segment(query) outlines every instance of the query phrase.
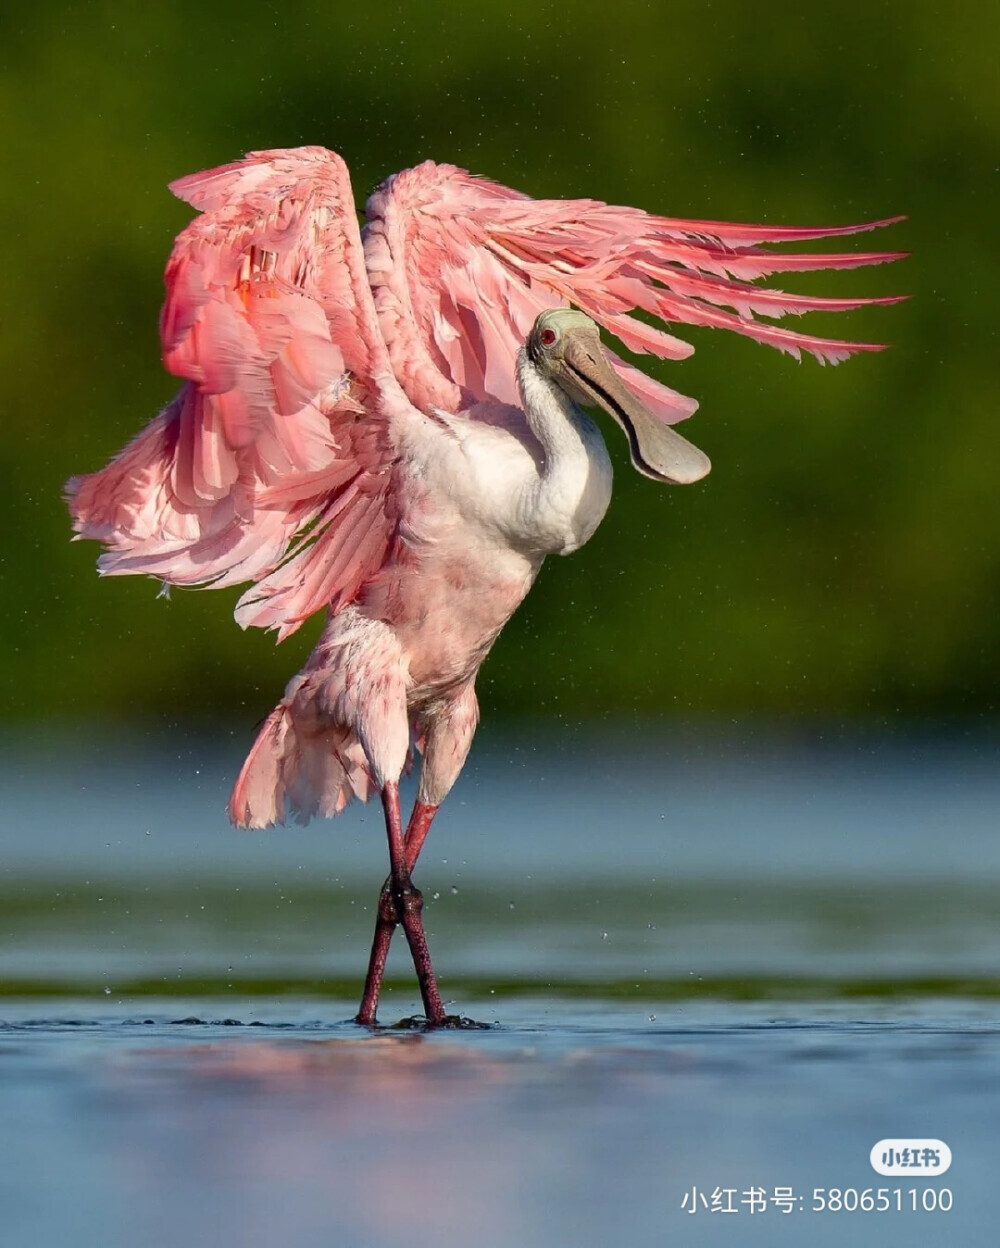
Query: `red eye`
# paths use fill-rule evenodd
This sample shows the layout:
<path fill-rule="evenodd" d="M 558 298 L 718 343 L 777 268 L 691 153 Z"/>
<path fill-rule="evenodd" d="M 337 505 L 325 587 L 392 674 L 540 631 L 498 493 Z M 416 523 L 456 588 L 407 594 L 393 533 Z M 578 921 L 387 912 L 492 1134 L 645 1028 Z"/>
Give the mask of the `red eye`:
<path fill-rule="evenodd" d="M 556 342 L 557 336 L 556 331 L 550 328 L 546 328 L 541 331 L 539 336 L 541 344 L 545 346 L 551 346 Z"/>

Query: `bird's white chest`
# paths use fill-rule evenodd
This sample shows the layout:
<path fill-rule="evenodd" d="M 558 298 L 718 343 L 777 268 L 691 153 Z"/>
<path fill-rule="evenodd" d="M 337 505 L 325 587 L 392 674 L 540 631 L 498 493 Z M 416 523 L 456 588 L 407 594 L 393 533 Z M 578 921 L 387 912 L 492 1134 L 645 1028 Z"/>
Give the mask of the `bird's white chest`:
<path fill-rule="evenodd" d="M 585 419 L 555 460 L 548 458 L 518 409 L 495 407 L 451 419 L 444 413 L 433 427 L 425 421 L 407 451 L 406 506 L 400 529 L 406 555 L 367 586 L 363 603 L 365 613 L 391 624 L 406 654 L 414 705 L 468 680 L 478 667 L 499 632 L 528 591 L 547 553 L 571 553 L 590 537 L 606 511 L 611 491 L 611 464 L 597 427 Z"/>
<path fill-rule="evenodd" d="M 591 537 L 606 513 L 612 490 L 612 464 L 602 437 L 594 422 L 574 407 L 544 447 L 517 409 L 507 409 L 512 417 L 503 426 L 467 423 L 460 442 L 444 466 L 453 503 L 457 505 L 468 523 L 484 532 L 494 534 L 497 545 L 518 551 L 537 561 L 548 554 L 571 554 Z"/>
<path fill-rule="evenodd" d="M 562 439 L 559 454 L 549 458 L 544 471 L 536 480 L 527 482 L 519 497 L 515 513 L 515 525 L 531 545 L 544 553 L 569 554 L 583 546 L 594 533 L 606 513 L 612 493 L 612 465 L 602 436 L 596 425 L 584 413 L 577 411 L 577 421 Z"/>

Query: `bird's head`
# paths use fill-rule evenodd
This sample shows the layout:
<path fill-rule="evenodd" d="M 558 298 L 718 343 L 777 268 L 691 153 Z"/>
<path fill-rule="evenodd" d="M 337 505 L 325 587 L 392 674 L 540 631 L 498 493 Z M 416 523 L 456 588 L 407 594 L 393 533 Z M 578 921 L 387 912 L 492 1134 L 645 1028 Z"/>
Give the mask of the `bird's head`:
<path fill-rule="evenodd" d="M 691 483 L 704 477 L 710 470 L 710 461 L 705 454 L 652 414 L 622 382 L 601 346 L 597 324 L 583 313 L 571 308 L 556 308 L 545 311 L 537 317 L 526 343 L 527 357 L 541 373 L 556 383 L 576 403 L 600 406 L 620 424 L 628 438 L 633 466 L 642 474 L 655 480 L 675 484 Z"/>

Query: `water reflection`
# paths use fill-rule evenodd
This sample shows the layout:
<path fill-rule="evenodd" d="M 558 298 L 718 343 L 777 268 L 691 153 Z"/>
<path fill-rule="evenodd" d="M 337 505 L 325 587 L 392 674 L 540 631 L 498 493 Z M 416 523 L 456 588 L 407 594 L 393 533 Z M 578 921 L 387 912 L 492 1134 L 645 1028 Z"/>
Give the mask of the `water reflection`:
<path fill-rule="evenodd" d="M 524 1132 L 526 1113 L 538 1090 L 515 1061 L 456 1044 L 427 1043 L 420 1037 L 382 1037 L 297 1043 L 209 1044 L 145 1052 L 140 1063 L 131 1055 L 107 1078 L 102 1092 L 118 1121 L 113 1157 L 132 1206 L 144 1211 L 131 1228 L 148 1243 L 198 1242 L 209 1218 L 229 1242 L 387 1244 L 536 1243 L 542 1191 L 572 1181 L 575 1166 L 572 1147 L 553 1154 L 541 1131 Z M 180 1190 L 201 1197 L 179 1210 L 169 1193 Z M 157 1128 L 150 1148 L 147 1114 L 155 1115 Z M 170 1228 L 160 1239 L 156 1227 Z"/>
<path fill-rule="evenodd" d="M 214 1243 L 328 1245 L 509 1248 L 510 1244 L 655 1245 L 843 1245 L 843 1222 L 806 1215 L 692 1219 L 681 1209 L 684 1191 L 786 1187 L 810 1196 L 815 1186 L 874 1185 L 867 1154 L 885 1122 L 909 1136 L 933 1126 L 954 1147 L 954 1211 L 943 1225 L 950 1243 L 990 1243 L 988 1199 L 1000 1058 L 1000 1013 L 996 1004 L 929 1003 L 909 1008 L 905 1023 L 884 1006 L 861 1001 L 850 1007 L 805 1001 L 783 1019 L 759 1005 L 685 1004 L 653 1024 L 629 1007 L 591 1002 L 584 1007 L 511 1000 L 506 1026 L 458 1035 L 367 1035 L 354 1026 L 292 1022 L 298 1008 L 268 1009 L 274 1021 L 262 1027 L 170 1022 L 157 1002 L 145 1024 L 87 1006 L 26 1026 L 12 1002 L 0 1010 L 0 1108 L 6 1128 L 0 1147 L 0 1199 L 16 1242 L 163 1248 Z M 848 1229 L 852 1245 L 938 1244 L 942 1225 L 900 1215 L 888 1221 L 855 1217 Z M 43 1188 L 60 1191 L 61 1200 L 39 1199 Z"/>

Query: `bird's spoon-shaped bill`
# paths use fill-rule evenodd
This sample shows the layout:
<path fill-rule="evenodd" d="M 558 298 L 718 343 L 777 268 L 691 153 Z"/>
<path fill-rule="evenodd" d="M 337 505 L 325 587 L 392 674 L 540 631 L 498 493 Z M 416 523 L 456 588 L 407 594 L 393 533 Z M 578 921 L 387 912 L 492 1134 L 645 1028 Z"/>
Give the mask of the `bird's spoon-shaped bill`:
<path fill-rule="evenodd" d="M 628 437 L 632 463 L 636 470 L 651 479 L 673 484 L 688 484 L 701 480 L 711 469 L 710 459 L 702 451 L 652 414 L 621 380 L 602 349 L 596 325 L 578 325 L 563 334 L 561 353 L 552 362 L 553 376 L 574 400 L 601 407 L 619 423 Z"/>

